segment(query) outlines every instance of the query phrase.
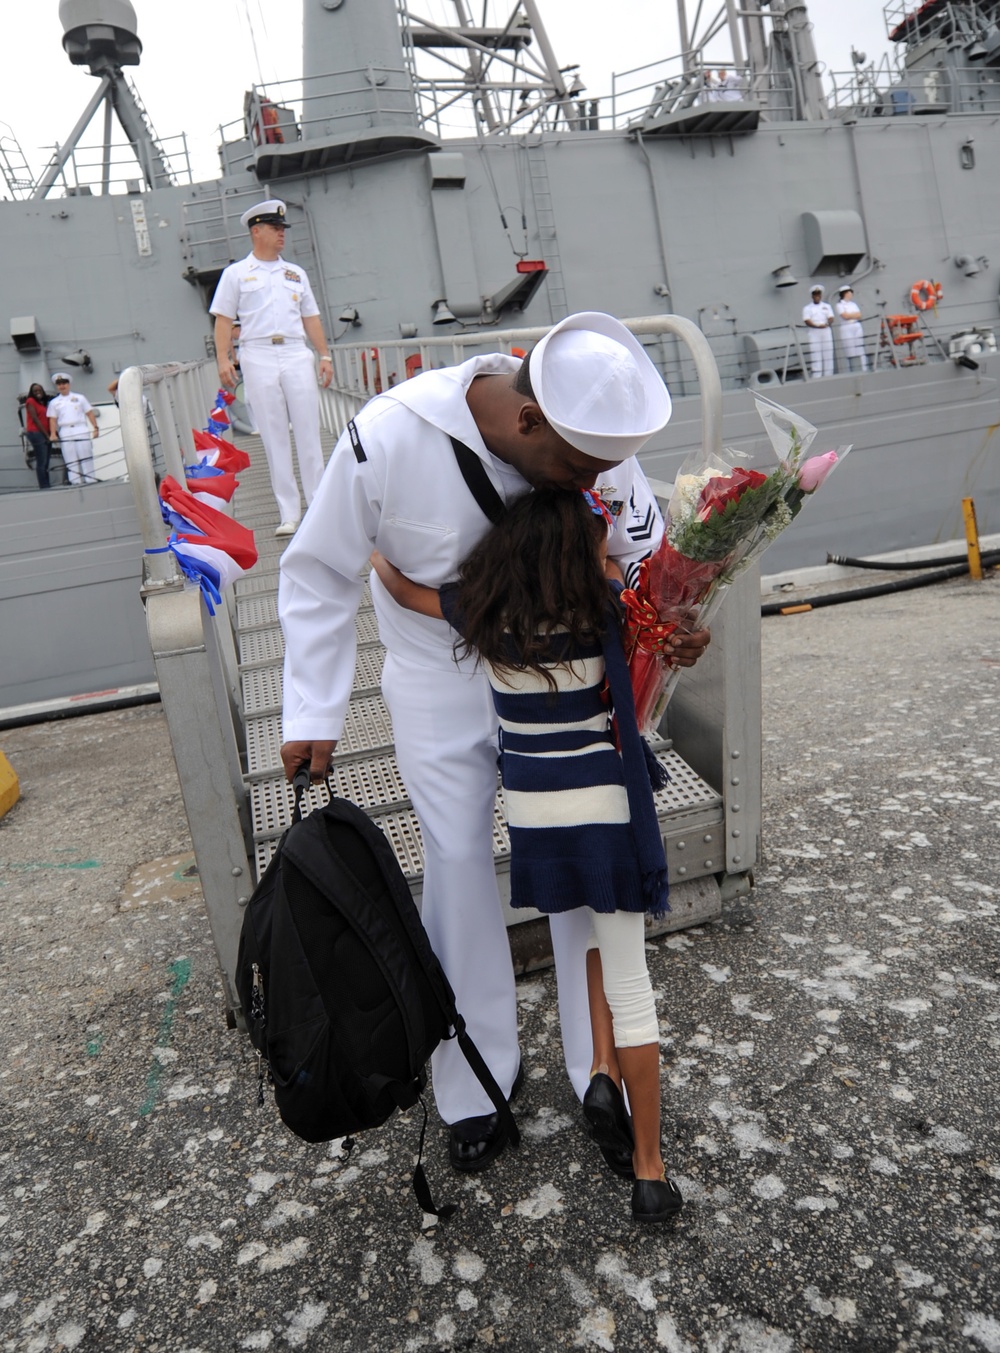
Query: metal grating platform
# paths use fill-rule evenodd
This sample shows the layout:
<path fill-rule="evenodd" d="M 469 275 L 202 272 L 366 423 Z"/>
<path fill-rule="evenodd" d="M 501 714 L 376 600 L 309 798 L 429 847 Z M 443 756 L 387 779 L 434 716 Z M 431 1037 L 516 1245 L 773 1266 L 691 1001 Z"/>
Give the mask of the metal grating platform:
<path fill-rule="evenodd" d="M 283 645 L 276 607 L 279 559 L 287 541 L 273 538 L 277 515 L 270 492 L 262 453 L 242 476 L 235 502 L 236 515 L 255 530 L 260 556 L 257 566 L 236 585 L 236 625 L 246 740 L 246 769 L 254 837 L 253 854 L 259 878 L 291 816 L 293 795 L 280 769 L 282 663 Z M 375 818 L 390 841 L 407 879 L 418 888 L 422 880 L 423 858 L 419 827 L 394 759 L 391 720 L 379 690 L 384 655 L 367 583 L 355 626 L 358 644 L 354 691 L 331 774 L 333 792 L 358 804 Z M 657 755 L 670 772 L 671 784 L 655 796 L 665 833 L 713 827 L 724 820 L 721 797 L 672 750 L 665 746 Z M 505 871 L 509 856 L 509 843 L 498 793 L 493 826 L 493 848 L 499 871 Z M 314 786 L 308 793 L 303 810 L 309 812 L 329 799 L 327 786 Z M 258 439 L 247 439 L 252 452 Z"/>

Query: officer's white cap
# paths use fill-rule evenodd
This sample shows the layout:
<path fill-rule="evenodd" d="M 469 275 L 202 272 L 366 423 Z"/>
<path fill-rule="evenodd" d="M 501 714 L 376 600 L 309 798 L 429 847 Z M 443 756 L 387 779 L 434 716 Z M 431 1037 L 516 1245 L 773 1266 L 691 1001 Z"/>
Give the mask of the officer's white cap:
<path fill-rule="evenodd" d="M 65 372 L 60 371 L 52 374 L 52 380 L 53 384 L 63 381 L 70 382 L 71 378 L 69 374 Z"/>
<path fill-rule="evenodd" d="M 286 205 L 283 201 L 276 199 L 261 202 L 248 209 L 240 218 L 242 226 L 247 229 L 257 224 L 269 224 L 287 227 L 286 214 Z"/>
<path fill-rule="evenodd" d="M 824 290 L 823 286 L 819 284 L 815 284 L 811 289 L 811 294 L 817 294 L 815 293 L 823 294 Z"/>
<path fill-rule="evenodd" d="M 590 457 L 615 463 L 634 455 L 652 435 L 664 427 L 671 416 L 671 399 L 664 381 L 639 342 L 619 320 L 602 312 L 583 312 L 570 316 L 554 326 L 532 351 L 529 358 L 529 371 L 534 395 L 550 427 L 569 444 Z"/>
<path fill-rule="evenodd" d="M 845 284 L 838 289 L 838 295 L 842 295 L 848 291 L 853 291 L 854 287 L 850 284 Z"/>

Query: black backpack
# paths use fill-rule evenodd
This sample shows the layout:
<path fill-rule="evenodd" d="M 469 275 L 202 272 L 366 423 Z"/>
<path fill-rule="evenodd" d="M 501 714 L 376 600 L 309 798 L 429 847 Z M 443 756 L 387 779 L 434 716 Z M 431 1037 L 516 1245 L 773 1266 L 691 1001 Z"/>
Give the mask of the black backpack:
<path fill-rule="evenodd" d="M 308 771 L 296 775 L 294 816 L 245 910 L 238 953 L 236 982 L 251 1041 L 259 1054 L 258 1103 L 263 1104 L 264 1062 L 269 1072 L 280 1116 L 293 1133 L 310 1142 L 325 1141 L 382 1125 L 396 1108 L 407 1109 L 417 1102 L 426 1084 L 426 1064 L 440 1041 L 454 1036 L 500 1116 L 512 1146 L 520 1137 L 507 1101 L 466 1030 L 447 979 L 431 946 L 392 847 L 372 820 L 355 805 L 338 797 L 303 819 L 300 800 L 308 783 Z M 425 1107 L 414 1186 L 423 1211 L 445 1216 L 455 1209 L 434 1207 L 420 1162 L 428 1114 Z"/>

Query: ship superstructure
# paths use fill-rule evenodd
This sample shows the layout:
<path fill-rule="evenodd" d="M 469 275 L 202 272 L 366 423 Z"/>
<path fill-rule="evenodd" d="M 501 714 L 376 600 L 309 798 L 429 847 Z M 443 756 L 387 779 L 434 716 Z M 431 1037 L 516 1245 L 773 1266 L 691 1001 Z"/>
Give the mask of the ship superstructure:
<path fill-rule="evenodd" d="M 805 4 L 779 0 L 758 7 L 677 5 L 683 51 L 616 76 L 610 97 L 593 98 L 580 71 L 561 65 L 546 34 L 542 3 L 451 4 L 445 22 L 397 0 L 305 5 L 302 74 L 284 83 L 252 86 L 221 137 L 219 178 L 187 184 L 183 164 L 149 128 L 122 72 L 141 46 L 129 0 L 61 0 L 67 52 L 88 64 L 99 84 L 87 113 L 105 112 L 106 135 L 86 182 L 81 129 L 28 192 L 15 146 L 4 140 L 13 200 L 0 202 L 4 238 L 23 265 L 2 283 L 10 334 L 0 385 L 10 416 L 0 450 L 0 488 L 21 500 L 16 515 L 41 511 L 14 420 L 18 397 L 32 380 L 79 355 L 78 387 L 94 401 L 127 365 L 212 354 L 209 300 L 222 268 L 249 249 L 238 218 L 253 199 L 277 194 L 289 204 L 289 255 L 308 269 L 334 343 L 355 348 L 381 383 L 406 378 L 417 338 L 549 324 L 576 309 L 603 309 L 624 317 L 677 313 L 698 323 L 723 375 L 726 442 L 745 445 L 756 435 L 748 387 L 770 387 L 822 429 L 830 444 L 855 443 L 852 475 L 830 489 L 823 513 L 787 532 L 769 557 L 769 568 L 822 562 L 827 549 L 859 555 L 961 536 L 961 497 L 974 493 L 984 530 L 1000 515 L 996 371 L 1000 197 L 1000 0 L 930 0 L 885 7 L 897 61 L 824 77 Z M 812 380 L 802 310 L 813 284 L 830 297 L 849 280 L 862 313 L 870 370 Z M 665 481 L 699 438 L 696 371 L 682 347 L 666 338 L 647 341 L 675 396 L 675 419 L 643 456 L 648 470 Z M 116 173 L 109 145 L 115 117 L 126 127 L 131 168 Z M 41 258 L 72 261 L 65 271 L 30 266 Z M 75 515 L 51 494 L 46 513 Z"/>

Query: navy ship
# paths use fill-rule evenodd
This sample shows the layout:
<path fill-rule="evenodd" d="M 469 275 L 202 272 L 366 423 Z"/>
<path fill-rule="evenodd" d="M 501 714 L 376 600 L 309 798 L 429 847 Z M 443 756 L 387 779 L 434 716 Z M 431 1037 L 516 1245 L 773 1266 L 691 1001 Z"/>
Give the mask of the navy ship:
<path fill-rule="evenodd" d="M 11 136 L 0 143 L 7 197 L 0 210 L 8 257 L 19 259 L 0 284 L 7 319 L 0 392 L 5 408 L 61 366 L 100 410 L 110 452 L 98 458 L 94 484 L 40 492 L 16 432 L 0 445 L 0 608 L 4 632 L 26 636 L 4 650 L 0 708 L 148 680 L 153 672 L 135 591 L 140 553 L 129 486 L 122 482 L 107 388 L 129 365 L 212 356 L 211 295 L 223 268 L 249 248 L 238 218 L 252 201 L 278 195 L 289 204 L 289 256 L 308 270 L 343 373 L 372 391 L 413 371 L 422 338 L 461 338 L 546 325 L 577 309 L 603 309 L 624 317 L 685 316 L 700 328 L 721 371 L 725 444 L 747 448 L 759 437 L 750 390 L 765 389 L 820 428 L 825 444 L 855 444 L 851 467 L 768 553 L 773 572 L 823 563 L 828 549 L 852 556 L 895 551 L 962 537 L 962 498 L 974 496 L 982 530 L 996 529 L 1000 504 L 996 338 L 1000 201 L 1000 0 L 895 0 L 884 9 L 895 61 L 824 77 L 805 3 L 773 0 L 747 12 L 728 0 L 712 16 L 678 1 L 682 51 L 615 78 L 612 99 L 591 98 L 576 68 L 559 65 L 538 0 L 473 7 L 455 0 L 445 23 L 423 22 L 395 0 L 328 0 L 303 5 L 303 70 L 279 85 L 250 85 L 219 145 L 220 176 L 192 183 L 154 130 L 130 74 L 143 49 L 130 0 L 60 0 L 65 55 L 95 78 L 93 97 L 37 179 Z M 666 483 L 702 435 L 697 373 L 686 348 L 668 334 L 643 337 L 675 396 L 674 419 L 642 455 L 648 474 Z M 849 282 L 862 316 L 863 360 L 836 349 L 834 375 L 813 371 L 802 311 L 815 285 L 831 300 Z M 55 257 L 72 266 L 56 270 L 29 265 Z"/>

